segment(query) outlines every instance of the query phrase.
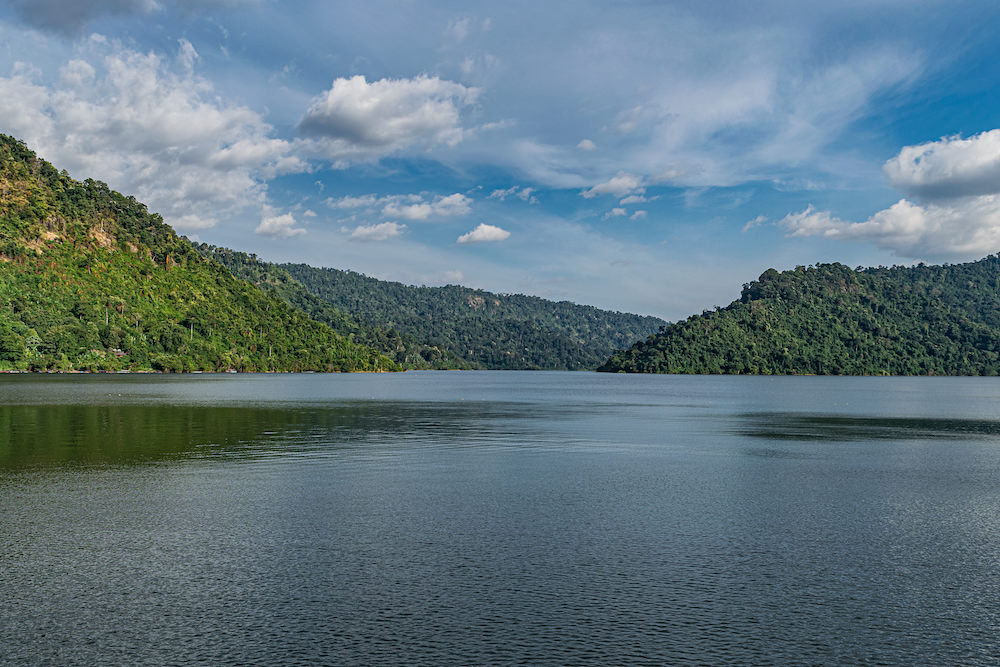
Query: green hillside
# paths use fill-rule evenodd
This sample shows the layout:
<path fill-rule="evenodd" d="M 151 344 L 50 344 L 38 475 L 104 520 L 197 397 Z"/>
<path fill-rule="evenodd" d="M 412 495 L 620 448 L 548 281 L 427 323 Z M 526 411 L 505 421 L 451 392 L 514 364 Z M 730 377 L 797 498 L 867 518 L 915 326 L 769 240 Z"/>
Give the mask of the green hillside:
<path fill-rule="evenodd" d="M 0 369 L 116 370 L 120 369 L 281 371 L 302 370 L 343 371 L 396 369 L 393 361 L 351 341 L 233 275 L 216 262 L 204 258 L 139 201 L 110 190 L 105 184 L 90 179 L 79 183 L 35 155 L 21 142 L 0 134 Z"/>
<path fill-rule="evenodd" d="M 355 272 L 297 264 L 277 265 L 298 281 L 309 292 L 340 311 L 352 313 L 363 326 L 394 332 L 433 347 L 471 367 L 498 369 L 594 369 L 614 351 L 656 330 L 666 323 L 659 318 L 614 312 L 567 302 L 555 302 L 532 296 L 499 294 L 453 285 L 442 287 L 419 287 L 374 279 Z"/>
<path fill-rule="evenodd" d="M 1000 371 L 1000 256 L 991 256 L 979 261 L 954 265 L 853 269 L 839 264 L 825 264 L 781 272 L 769 268 L 758 280 L 744 286 L 740 299 L 725 308 L 690 317 L 612 356 L 599 370 L 611 372 L 764 374 L 937 375 L 997 375 Z"/>
<path fill-rule="evenodd" d="M 262 261 L 254 255 L 206 244 L 191 243 L 198 252 L 223 264 L 237 277 L 250 282 L 259 288 L 278 297 L 316 321 L 325 324 L 341 335 L 372 348 L 391 358 L 401 367 L 407 369 L 467 369 L 473 366 L 437 346 L 418 341 L 411 335 L 404 335 L 393 329 L 385 329 L 365 324 L 309 292 L 303 285 L 280 266 Z"/>

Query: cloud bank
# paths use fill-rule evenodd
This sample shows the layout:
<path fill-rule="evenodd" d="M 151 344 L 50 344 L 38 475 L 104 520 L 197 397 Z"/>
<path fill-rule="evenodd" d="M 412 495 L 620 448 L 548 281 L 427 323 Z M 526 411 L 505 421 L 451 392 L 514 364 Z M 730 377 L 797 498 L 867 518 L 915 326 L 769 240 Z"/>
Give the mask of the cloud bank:
<path fill-rule="evenodd" d="M 819 236 L 832 239 L 868 241 L 899 256 L 914 259 L 953 260 L 975 259 L 1000 250 L 1000 130 L 991 130 L 966 139 L 955 136 L 924 144 L 904 147 L 898 155 L 886 162 L 883 169 L 892 184 L 916 199 L 903 198 L 892 206 L 876 213 L 863 222 L 844 221 L 825 211 L 817 211 L 811 206 L 802 212 L 790 214 L 777 223 L 794 236 Z"/>
<path fill-rule="evenodd" d="M 4 118 L 4 130 L 19 137 L 46 159 L 80 177 L 99 177 L 115 189 L 136 196 L 181 231 L 204 229 L 251 206 L 266 204 L 266 181 L 276 175 L 307 170 L 306 163 L 293 155 L 291 143 L 271 137 L 272 129 L 259 114 L 247 108 L 222 102 L 215 94 L 211 85 L 191 71 L 198 56 L 191 44 L 181 39 L 177 56 L 171 60 L 153 53 L 141 54 L 94 37 L 87 46 L 98 55 L 72 58 L 61 69 L 59 79 L 49 85 L 39 81 L 39 74 L 27 66 L 16 66 L 9 77 L 0 77 L 0 117 Z"/>

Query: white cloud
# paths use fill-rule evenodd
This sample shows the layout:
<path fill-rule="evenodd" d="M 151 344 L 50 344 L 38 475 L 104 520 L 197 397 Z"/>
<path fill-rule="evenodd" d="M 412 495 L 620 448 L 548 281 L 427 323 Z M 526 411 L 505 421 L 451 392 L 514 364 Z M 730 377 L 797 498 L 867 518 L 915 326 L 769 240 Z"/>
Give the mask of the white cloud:
<path fill-rule="evenodd" d="M 489 242 L 497 242 L 505 240 L 510 236 L 510 232 L 499 227 L 491 225 L 485 223 L 481 223 L 473 230 L 457 238 L 457 243 L 462 244 L 469 244 Z"/>
<path fill-rule="evenodd" d="M 441 144 L 453 146 L 462 140 L 468 131 L 462 125 L 461 110 L 476 100 L 478 89 L 433 77 L 422 75 L 412 79 L 383 79 L 369 83 L 364 76 L 336 79 L 329 90 L 315 98 L 298 125 L 300 133 L 309 139 L 315 153 L 333 160 L 356 160 L 375 159 L 413 147 L 426 149 Z"/>
<path fill-rule="evenodd" d="M 181 38 L 178 42 L 179 46 L 178 61 L 183 70 L 189 74 L 193 72 L 194 66 L 199 59 L 199 55 L 192 44 L 188 40 Z"/>
<path fill-rule="evenodd" d="M 372 207 L 376 205 L 379 200 L 377 196 L 373 194 L 368 194 L 357 197 L 351 196 L 345 196 L 338 199 L 330 198 L 325 201 L 331 207 L 337 209 L 347 209 Z"/>
<path fill-rule="evenodd" d="M 762 225 L 769 220 L 765 215 L 759 215 L 753 219 L 749 221 L 742 227 L 742 231 L 745 232 Z"/>
<path fill-rule="evenodd" d="M 811 206 L 802 212 L 790 214 L 777 223 L 794 236 L 819 236 L 830 239 L 867 241 L 901 256 L 914 259 L 953 260 L 975 259 L 1000 250 L 1000 130 L 992 130 L 967 139 L 947 137 L 938 141 L 903 148 L 898 155 L 885 163 L 883 169 L 892 184 L 905 192 L 920 196 L 924 203 L 902 199 L 889 208 L 877 212 L 862 222 L 843 221 L 828 211 L 817 211 Z M 756 220 L 746 224 L 745 229 L 755 226 Z"/>
<path fill-rule="evenodd" d="M 305 217 L 310 217 L 312 218 L 317 217 L 317 214 L 313 211 L 309 209 L 306 209 L 303 213 L 304 218 Z"/>
<path fill-rule="evenodd" d="M 648 214 L 646 210 L 636 210 L 630 217 L 631 220 L 635 220 L 642 219 L 646 218 Z"/>
<path fill-rule="evenodd" d="M 530 187 L 512 186 L 511 188 L 505 189 L 495 189 L 489 196 L 490 199 L 496 199 L 503 201 L 511 197 L 516 197 L 530 204 L 538 204 L 538 199 L 533 195 L 538 190 Z"/>
<path fill-rule="evenodd" d="M 50 86 L 38 82 L 38 74 L 22 67 L 0 80 L 0 118 L 4 118 L 4 131 L 21 138 L 41 156 L 78 177 L 105 180 L 112 188 L 137 197 L 179 230 L 203 229 L 250 206 L 263 206 L 266 195 L 265 180 L 277 174 L 306 170 L 306 164 L 291 154 L 292 144 L 270 137 L 272 129 L 254 110 L 221 102 L 209 83 L 187 68 L 193 63 L 191 52 L 182 46 L 175 61 L 153 53 L 142 54 L 93 38 L 88 45 L 99 57 L 71 59 L 60 71 L 60 78 Z"/>
<path fill-rule="evenodd" d="M 623 134 L 628 134 L 634 132 L 638 126 L 641 118 L 645 109 L 641 105 L 620 113 L 617 118 L 614 126 L 617 131 Z"/>
<path fill-rule="evenodd" d="M 644 193 L 645 189 L 642 185 L 643 179 L 639 176 L 627 173 L 623 171 L 619 171 L 614 177 L 587 190 L 582 191 L 581 195 L 586 198 L 593 198 L 599 195 L 610 194 L 620 198 L 633 193 L 640 194 Z"/>
<path fill-rule="evenodd" d="M 945 137 L 938 141 L 903 148 L 898 155 L 886 162 L 883 168 L 892 185 L 912 196 L 925 199 L 934 199 L 989 194 L 1000 192 L 1000 129 L 994 129 L 966 139 L 957 136 Z"/>
<path fill-rule="evenodd" d="M 720 17 L 700 7 L 705 3 L 657 3 L 653 12 L 661 21 L 645 22 L 646 3 L 589 7 L 590 19 L 567 28 L 561 39 L 521 45 L 502 53 L 508 76 L 489 79 L 489 101 L 506 103 L 496 114 L 518 117 L 519 136 L 510 133 L 477 153 L 508 164 L 547 187 L 589 187 L 620 170 L 642 176 L 646 187 L 662 178 L 678 186 L 731 186 L 750 181 L 778 180 L 805 173 L 824 184 L 865 181 L 872 173 L 859 173 L 857 156 L 870 146 L 844 140 L 846 135 L 873 112 L 886 94 L 903 95 L 933 61 L 914 36 L 890 40 L 853 32 L 850 45 L 832 38 L 829 25 L 873 25 L 871 16 L 861 20 L 854 2 L 826 7 L 821 11 L 788 9 L 771 16 Z M 585 139 L 601 149 L 587 155 Z M 535 113 L 518 115 L 516 111 L 531 108 Z M 458 150 L 469 153 L 474 146 L 464 145 Z"/>
<path fill-rule="evenodd" d="M 406 224 L 398 224 L 394 222 L 385 222 L 377 224 L 356 226 L 349 234 L 349 240 L 366 242 L 369 241 L 381 241 L 400 236 L 406 228 Z M 341 231 L 349 231 L 345 229 Z"/>
<path fill-rule="evenodd" d="M 267 215 L 271 212 L 267 210 L 262 218 L 261 222 L 255 230 L 257 234 L 274 237 L 287 238 L 305 234 L 308 232 L 303 228 L 295 227 L 296 222 L 292 213 L 287 213 L 280 215 Z"/>
<path fill-rule="evenodd" d="M 472 19 L 468 17 L 464 17 L 450 20 L 446 31 L 446 35 L 455 41 L 460 42 L 464 41 L 469 34 L 471 30 Z"/>
<path fill-rule="evenodd" d="M 631 204 L 640 203 L 645 203 L 651 200 L 646 197 L 641 195 L 630 195 L 620 200 L 619 204 L 622 206 L 626 206 Z"/>
<path fill-rule="evenodd" d="M 625 208 L 616 207 L 612 209 L 604 215 L 604 219 L 615 217 L 623 217 L 627 215 L 627 212 Z"/>
<path fill-rule="evenodd" d="M 519 186 L 512 186 L 511 188 L 505 189 L 495 189 L 489 196 L 490 199 L 496 199 L 503 201 L 509 197 L 515 195 L 519 190 Z"/>
<path fill-rule="evenodd" d="M 903 198 L 891 207 L 876 213 L 863 222 L 844 221 L 825 211 L 817 211 L 811 207 L 799 213 L 790 214 L 779 222 L 793 236 L 819 236 L 830 239 L 867 241 L 903 257 L 915 259 L 944 260 L 962 260 L 975 259 L 1000 250 L 1000 195 L 982 195 L 940 204 L 919 205 Z"/>
<path fill-rule="evenodd" d="M 577 148 L 583 150 L 588 151 L 592 151 L 597 148 L 596 144 L 591 140 L 586 138 L 577 143 Z"/>
<path fill-rule="evenodd" d="M 417 203 L 401 205 L 398 201 L 391 200 L 386 203 L 382 210 L 383 215 L 390 217 L 400 217 L 412 220 L 426 220 L 432 217 L 451 217 L 465 215 L 471 211 L 471 199 L 459 192 L 448 196 L 438 196 L 435 200 L 428 202 L 421 201 Z"/>
<path fill-rule="evenodd" d="M 326 203 L 334 209 L 366 209 L 370 214 L 380 209 L 380 214 L 384 217 L 404 218 L 410 220 L 424 220 L 440 217 L 455 217 L 470 214 L 472 199 L 460 192 L 449 195 L 438 195 L 428 200 L 425 194 L 415 194 L 378 196 L 373 194 L 358 196 L 345 196 L 337 199 L 329 198 Z"/>

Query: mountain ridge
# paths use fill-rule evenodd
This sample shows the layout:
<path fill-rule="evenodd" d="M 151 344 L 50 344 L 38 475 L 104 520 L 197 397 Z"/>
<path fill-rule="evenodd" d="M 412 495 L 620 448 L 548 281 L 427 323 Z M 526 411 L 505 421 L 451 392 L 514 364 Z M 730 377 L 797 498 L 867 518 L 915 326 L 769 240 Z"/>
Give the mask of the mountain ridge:
<path fill-rule="evenodd" d="M 422 287 L 375 279 L 353 271 L 287 263 L 278 265 L 302 283 L 311 293 L 373 326 L 393 329 L 439 347 L 478 367 L 504 369 L 593 370 L 614 350 L 656 330 L 667 323 L 660 318 L 605 310 L 590 306 L 520 294 L 500 294 L 463 286 Z"/>
<path fill-rule="evenodd" d="M 196 242 L 195 249 L 227 266 L 235 275 L 276 294 L 313 317 L 395 359 L 403 367 L 504 369 L 593 370 L 616 348 L 667 323 L 658 318 L 610 311 L 564 301 L 556 302 L 533 296 L 493 293 L 463 286 L 425 287 L 377 279 L 349 270 L 314 267 L 299 263 L 271 264 L 251 254 Z M 411 367 L 413 359 L 422 363 Z"/>

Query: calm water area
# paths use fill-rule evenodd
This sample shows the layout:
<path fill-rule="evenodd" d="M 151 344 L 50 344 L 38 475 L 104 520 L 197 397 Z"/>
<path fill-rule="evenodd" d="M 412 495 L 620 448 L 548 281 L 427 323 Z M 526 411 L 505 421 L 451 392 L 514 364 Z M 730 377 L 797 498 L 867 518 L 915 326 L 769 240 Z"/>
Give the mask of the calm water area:
<path fill-rule="evenodd" d="M 993 378 L 682 377 L 538 372 L 412 372 L 378 375 L 7 376 L 0 378 L 0 665 L 372 664 L 446 665 L 711 664 L 1000 664 L 1000 380 Z"/>

